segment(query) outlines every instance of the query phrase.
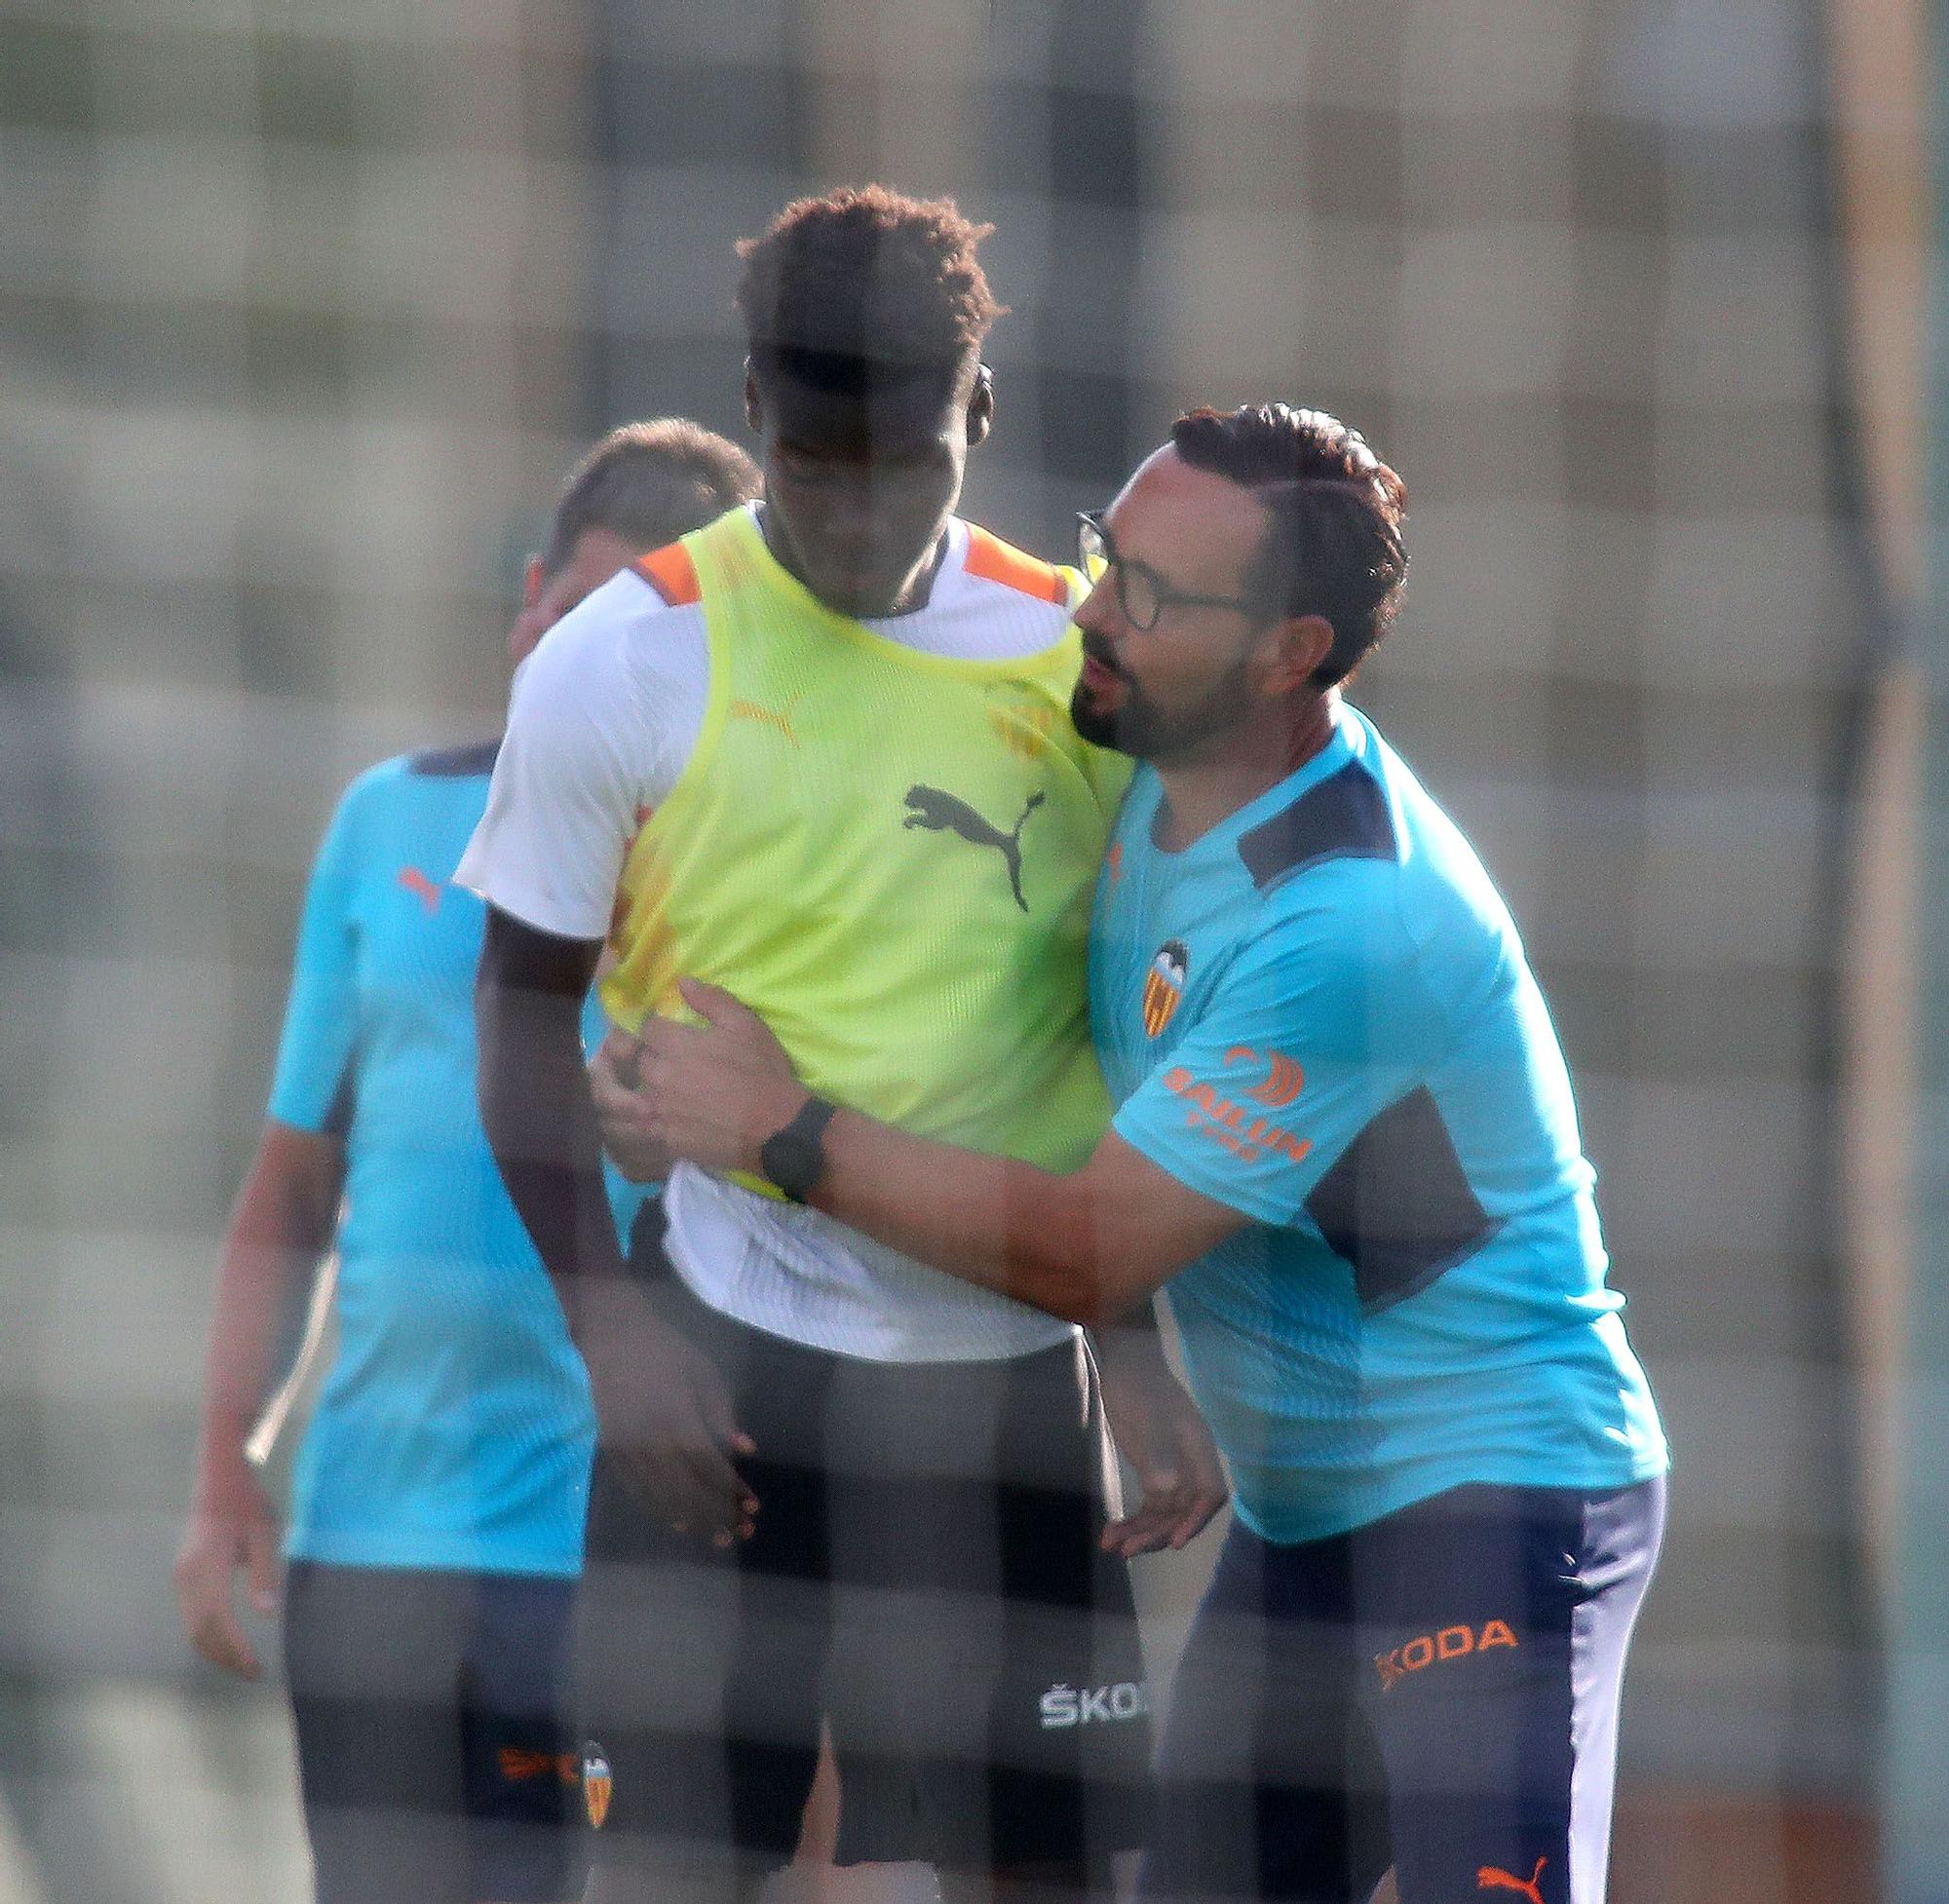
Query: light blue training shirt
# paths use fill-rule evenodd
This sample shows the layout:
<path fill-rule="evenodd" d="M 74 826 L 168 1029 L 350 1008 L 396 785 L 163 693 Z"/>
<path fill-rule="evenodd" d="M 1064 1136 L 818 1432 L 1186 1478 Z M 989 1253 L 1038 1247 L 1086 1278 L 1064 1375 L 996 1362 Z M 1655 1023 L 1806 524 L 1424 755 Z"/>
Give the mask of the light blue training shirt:
<path fill-rule="evenodd" d="M 595 1423 L 587 1377 L 548 1276 L 504 1186 L 478 1113 L 474 987 L 486 916 L 482 901 L 450 879 L 485 807 L 495 743 L 389 760 L 353 781 L 331 818 L 311 875 L 268 1115 L 287 1126 L 338 1136 L 346 1146 L 345 1206 L 338 1233 L 337 1351 L 295 1465 L 287 1552 L 330 1564 L 573 1576 L 580 1571 Z M 611 1175 L 611 1197 L 621 1225 L 641 1196 Z M 598 1039 L 604 1022 L 592 998 L 584 1036 Z"/>
<path fill-rule="evenodd" d="M 1092 1021 L 1122 1137 L 1179 1181 L 1253 1220 L 1166 1285 L 1195 1390 L 1233 1469 L 1240 1517 L 1263 1539 L 1287 1543 L 1339 1534 L 1451 1487 L 1473 1483 L 1607 1491 L 1663 1472 L 1668 1458 L 1655 1404 L 1619 1316 L 1565 1061 L 1510 913 L 1466 839 L 1364 717 L 1343 706 L 1333 740 L 1298 771 L 1178 853 L 1153 843 L 1163 788 L 1153 771 L 1140 769 L 1119 819 L 1097 893 L 1090 959 Z"/>

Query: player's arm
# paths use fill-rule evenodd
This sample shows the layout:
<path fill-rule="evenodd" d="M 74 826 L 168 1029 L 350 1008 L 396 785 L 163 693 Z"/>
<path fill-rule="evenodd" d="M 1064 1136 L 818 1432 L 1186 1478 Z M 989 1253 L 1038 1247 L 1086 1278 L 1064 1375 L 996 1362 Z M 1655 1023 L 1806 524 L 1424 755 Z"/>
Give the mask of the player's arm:
<path fill-rule="evenodd" d="M 476 1010 L 479 1054 L 478 1090 L 483 1126 L 508 1192 L 579 1334 L 587 1285 L 618 1282 L 623 1273 L 619 1248 L 601 1186 L 599 1146 L 583 1071 L 581 1033 L 583 1007 L 599 959 L 601 942 L 545 933 L 489 903 L 476 989 Z"/>
<path fill-rule="evenodd" d="M 518 678 L 485 814 L 455 876 L 488 901 L 488 916 L 476 992 L 482 1123 L 504 1181 L 556 1290 L 590 1376 L 605 1450 L 630 1485 L 673 1522 L 724 1540 L 748 1527 L 753 1504 L 733 1465 L 750 1443 L 735 1428 L 724 1386 L 709 1362 L 667 1323 L 625 1272 L 603 1182 L 600 1148 L 584 1069 L 582 1022 L 639 797 L 627 761 L 637 736 L 604 725 L 606 715 L 636 704 L 631 682 L 615 673 L 616 645 L 605 638 L 601 591 L 543 640 Z"/>
<path fill-rule="evenodd" d="M 583 1004 L 599 957 L 600 943 L 549 935 L 490 906 L 477 991 L 480 1106 L 488 1140 L 512 1199 L 554 1284 L 592 1380 L 605 1448 L 636 1488 L 681 1528 L 695 1527 L 720 1541 L 750 1530 L 755 1504 L 735 1469 L 733 1457 L 752 1450 L 736 1427 L 724 1387 L 707 1361 L 660 1319 L 625 1271 L 602 1176 L 601 1150 L 585 1072 L 581 1029 Z"/>
<path fill-rule="evenodd" d="M 175 1565 L 174 1580 L 183 1625 L 200 1653 L 220 1666 L 254 1680 L 262 1665 L 236 1618 L 232 1597 L 236 1571 L 245 1570 L 253 1603 L 264 1614 L 275 1606 L 278 1520 L 244 1447 L 270 1385 L 280 1325 L 303 1280 L 313 1274 L 331 1237 L 344 1177 L 344 1148 L 334 1137 L 269 1121 L 236 1202 L 224 1241 L 208 1356 L 205 1396 L 190 1516 Z"/>

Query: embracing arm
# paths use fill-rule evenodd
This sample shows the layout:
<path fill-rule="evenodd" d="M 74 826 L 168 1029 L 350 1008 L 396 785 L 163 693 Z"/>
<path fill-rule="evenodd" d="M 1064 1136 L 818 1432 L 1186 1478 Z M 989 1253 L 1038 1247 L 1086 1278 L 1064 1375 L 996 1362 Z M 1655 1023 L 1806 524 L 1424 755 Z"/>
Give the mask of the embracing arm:
<path fill-rule="evenodd" d="M 1113 1132 L 1107 1133 L 1086 1164 L 1074 1173 L 1056 1174 L 1012 1160 L 934 1144 L 842 1110 L 825 1132 L 827 1166 L 810 1200 L 819 1208 L 908 1254 L 1072 1322 L 1094 1326 L 1122 1319 L 1184 1267 L 1243 1225 L 1240 1214 L 1183 1186 Z"/>
<path fill-rule="evenodd" d="M 1168 1066 L 1154 1066 L 1120 1106 L 1115 1123 L 1081 1169 L 1065 1174 L 928 1141 L 841 1109 L 824 1129 L 824 1166 L 810 1200 L 844 1222 L 959 1277 L 1081 1323 L 1115 1319 L 1246 1224 L 1288 1225 L 1370 1122 L 1414 1087 L 1442 1020 L 1414 944 L 1375 900 L 1384 872 L 1363 861 L 1289 898 L 1229 964 L 1224 990 L 1176 1040 Z M 762 1142 L 795 1116 L 808 1095 L 763 1020 L 720 989 L 684 980 L 683 995 L 706 1023 L 646 1025 L 639 1061 L 644 1121 L 666 1151 L 714 1168 L 754 1168 Z"/>
<path fill-rule="evenodd" d="M 824 1131 L 825 1167 L 808 1200 L 844 1223 L 956 1276 L 1073 1321 L 1093 1326 L 1115 1320 L 1147 1301 L 1171 1276 L 1246 1223 L 1238 1209 L 1189 1188 L 1112 1131 L 1075 1173 L 1052 1173 L 1021 1161 L 936 1143 L 842 1108 Z M 645 1149 L 691 1159 L 710 1168 L 761 1171 L 760 1147 L 803 1107 L 809 1095 L 766 1026 L 743 1005 L 717 988 L 685 980 L 683 995 L 707 1022 L 702 1027 L 649 1020 L 635 1055 L 642 1088 L 632 1093 L 598 1064 L 594 1085 L 612 1153 L 626 1150 L 631 1129 L 640 1130 Z"/>

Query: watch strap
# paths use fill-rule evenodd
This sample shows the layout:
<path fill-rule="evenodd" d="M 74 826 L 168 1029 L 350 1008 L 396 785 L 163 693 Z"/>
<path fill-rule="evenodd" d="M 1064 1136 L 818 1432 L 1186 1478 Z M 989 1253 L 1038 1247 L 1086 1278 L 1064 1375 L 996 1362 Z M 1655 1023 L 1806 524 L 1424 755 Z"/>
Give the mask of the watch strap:
<path fill-rule="evenodd" d="M 760 1161 L 766 1176 L 790 1201 L 804 1203 L 823 1173 L 825 1162 L 822 1142 L 823 1132 L 838 1107 L 813 1094 L 789 1122 L 765 1141 L 760 1150 Z"/>

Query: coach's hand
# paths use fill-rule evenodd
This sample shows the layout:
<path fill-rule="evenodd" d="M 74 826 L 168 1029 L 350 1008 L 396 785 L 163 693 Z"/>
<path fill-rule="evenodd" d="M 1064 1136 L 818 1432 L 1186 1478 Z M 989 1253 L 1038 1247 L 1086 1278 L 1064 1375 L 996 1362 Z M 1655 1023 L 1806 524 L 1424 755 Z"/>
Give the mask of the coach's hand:
<path fill-rule="evenodd" d="M 261 1663 L 238 1618 L 232 1593 L 239 1569 L 247 1574 L 252 1605 L 260 1615 L 274 1612 L 277 1602 L 279 1530 L 277 1517 L 240 1445 L 226 1445 L 219 1451 L 206 1450 L 196 1486 L 196 1499 L 175 1562 L 173 1578 L 183 1627 L 198 1652 L 215 1664 L 249 1680 L 261 1676 Z"/>
<path fill-rule="evenodd" d="M 1196 1405 L 1168 1368 L 1152 1332 L 1114 1330 L 1094 1341 L 1105 1413 L 1118 1450 L 1137 1475 L 1143 1493 L 1135 1510 L 1107 1526 L 1102 1537 L 1103 1549 L 1126 1558 L 1165 1548 L 1181 1549 L 1207 1525 L 1229 1498 L 1229 1489 L 1214 1441 Z"/>
<path fill-rule="evenodd" d="M 715 1364 L 658 1314 L 647 1294 L 633 1285 L 610 1283 L 578 1292 L 576 1337 L 590 1374 L 603 1449 L 626 1487 L 647 1507 L 681 1533 L 695 1532 L 722 1547 L 751 1535 L 759 1504 L 734 1464 L 756 1453 L 754 1442 L 737 1427 L 728 1388 Z"/>
<path fill-rule="evenodd" d="M 705 1022 L 695 1026 L 661 1018 L 644 1021 L 638 1047 L 640 1084 L 638 1111 L 644 1128 L 669 1154 L 710 1169 L 758 1171 L 761 1145 L 804 1105 L 806 1092 L 798 1083 L 789 1055 L 761 1018 L 727 990 L 686 978 L 678 983 L 682 998 Z"/>

